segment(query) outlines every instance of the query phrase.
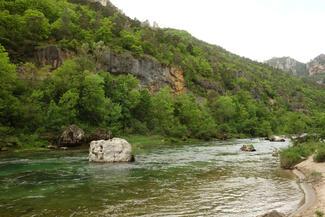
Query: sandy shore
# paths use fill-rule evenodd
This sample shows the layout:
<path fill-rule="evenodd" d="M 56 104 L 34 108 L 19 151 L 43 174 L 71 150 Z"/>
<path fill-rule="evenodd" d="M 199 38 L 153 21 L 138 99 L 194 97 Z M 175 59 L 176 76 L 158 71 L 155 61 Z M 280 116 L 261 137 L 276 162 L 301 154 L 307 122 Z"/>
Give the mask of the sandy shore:
<path fill-rule="evenodd" d="M 305 193 L 305 200 L 303 205 L 294 213 L 289 217 L 315 217 L 315 211 L 322 211 L 325 215 L 325 163 L 314 163 L 312 157 L 309 157 L 307 160 L 302 162 L 296 166 L 294 172 L 299 178 L 302 181 L 301 186 L 302 189 Z"/>

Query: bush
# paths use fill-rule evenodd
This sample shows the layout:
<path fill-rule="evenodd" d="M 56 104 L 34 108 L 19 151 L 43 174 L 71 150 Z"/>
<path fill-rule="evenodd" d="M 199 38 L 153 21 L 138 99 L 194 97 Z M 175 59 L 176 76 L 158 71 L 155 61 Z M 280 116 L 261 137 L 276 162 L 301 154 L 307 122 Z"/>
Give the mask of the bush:
<path fill-rule="evenodd" d="M 317 217 L 324 217 L 324 213 L 321 211 L 317 210 L 315 213 Z"/>
<path fill-rule="evenodd" d="M 293 146 L 281 151 L 280 154 L 280 161 L 281 167 L 287 169 L 291 169 L 297 164 L 301 162 L 308 157 L 308 156 L 312 154 L 315 149 L 315 144 L 311 143 L 308 143 L 300 145 L 296 146 Z"/>
<path fill-rule="evenodd" d="M 317 150 L 313 158 L 315 162 L 325 162 L 325 146 L 320 146 Z"/>
<path fill-rule="evenodd" d="M 294 166 L 304 160 L 301 154 L 301 150 L 297 148 L 287 148 L 289 149 L 282 150 L 280 153 L 280 164 L 282 168 L 287 169 L 292 169 Z"/>
<path fill-rule="evenodd" d="M 303 143 L 293 146 L 290 147 L 281 151 L 280 154 L 280 163 L 282 168 L 288 169 L 292 169 L 295 165 L 299 163 L 311 155 L 317 150 L 317 153 L 314 158 L 315 162 L 316 155 L 317 157 L 319 153 L 320 159 L 323 159 L 325 162 L 325 148 L 322 144 L 314 142 L 311 142 L 307 143 Z M 316 161 L 319 162 L 321 161 Z"/>

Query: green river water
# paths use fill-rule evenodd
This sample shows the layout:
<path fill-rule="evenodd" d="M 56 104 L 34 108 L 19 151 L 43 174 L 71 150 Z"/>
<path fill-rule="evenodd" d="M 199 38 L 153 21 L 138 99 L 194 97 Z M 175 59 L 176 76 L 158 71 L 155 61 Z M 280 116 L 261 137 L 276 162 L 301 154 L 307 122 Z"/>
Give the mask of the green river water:
<path fill-rule="evenodd" d="M 204 143 L 187 145 L 169 145 L 136 149 L 136 163 L 108 164 L 99 164 L 89 163 L 87 159 L 88 150 L 78 151 L 60 151 L 26 154 L 28 153 L 0 155 L 0 217 L 33 216 L 133 216 L 189 216 L 252 217 L 275 209 L 284 213 L 290 213 L 298 207 L 303 195 L 293 175 L 289 172 L 280 169 L 278 159 L 271 156 L 273 147 L 278 148 L 286 147 L 289 143 L 272 143 L 258 139 L 246 139 L 223 142 L 216 141 Z M 253 144 L 258 152 L 248 153 L 239 151 L 241 144 Z"/>

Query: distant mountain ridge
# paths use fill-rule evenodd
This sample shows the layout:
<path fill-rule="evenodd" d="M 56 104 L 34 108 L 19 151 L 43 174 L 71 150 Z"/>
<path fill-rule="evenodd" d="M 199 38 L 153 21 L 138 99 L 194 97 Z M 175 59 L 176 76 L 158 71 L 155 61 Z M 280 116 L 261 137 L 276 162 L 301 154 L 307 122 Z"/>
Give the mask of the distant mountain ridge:
<path fill-rule="evenodd" d="M 267 64 L 275 68 L 280 69 L 284 71 L 288 72 L 293 75 L 300 76 L 304 76 L 308 75 L 307 66 L 307 65 L 296 60 L 290 57 L 281 57 L 279 58 L 275 57 L 271 59 L 266 61 Z"/>
<path fill-rule="evenodd" d="M 306 63 L 302 63 L 290 57 L 275 57 L 269 60 L 265 61 L 265 63 L 275 68 L 280 69 L 293 75 L 297 76 L 301 76 L 310 77 L 317 81 L 319 83 L 325 83 L 324 81 L 325 75 L 325 54 L 320 54 L 320 55 L 311 60 L 310 62 Z"/>

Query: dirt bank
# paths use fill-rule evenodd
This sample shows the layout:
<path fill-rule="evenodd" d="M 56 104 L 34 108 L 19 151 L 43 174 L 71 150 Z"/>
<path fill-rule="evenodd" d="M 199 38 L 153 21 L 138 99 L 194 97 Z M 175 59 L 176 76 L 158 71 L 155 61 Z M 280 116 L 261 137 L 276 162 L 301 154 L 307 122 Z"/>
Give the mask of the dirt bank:
<path fill-rule="evenodd" d="M 302 162 L 296 166 L 296 170 L 294 170 L 295 174 L 302 180 L 304 180 L 301 185 L 302 190 L 305 192 L 305 203 L 295 213 L 290 216 L 295 217 L 315 217 L 315 211 L 322 211 L 325 215 L 325 163 L 315 163 L 311 156 L 307 160 Z"/>

